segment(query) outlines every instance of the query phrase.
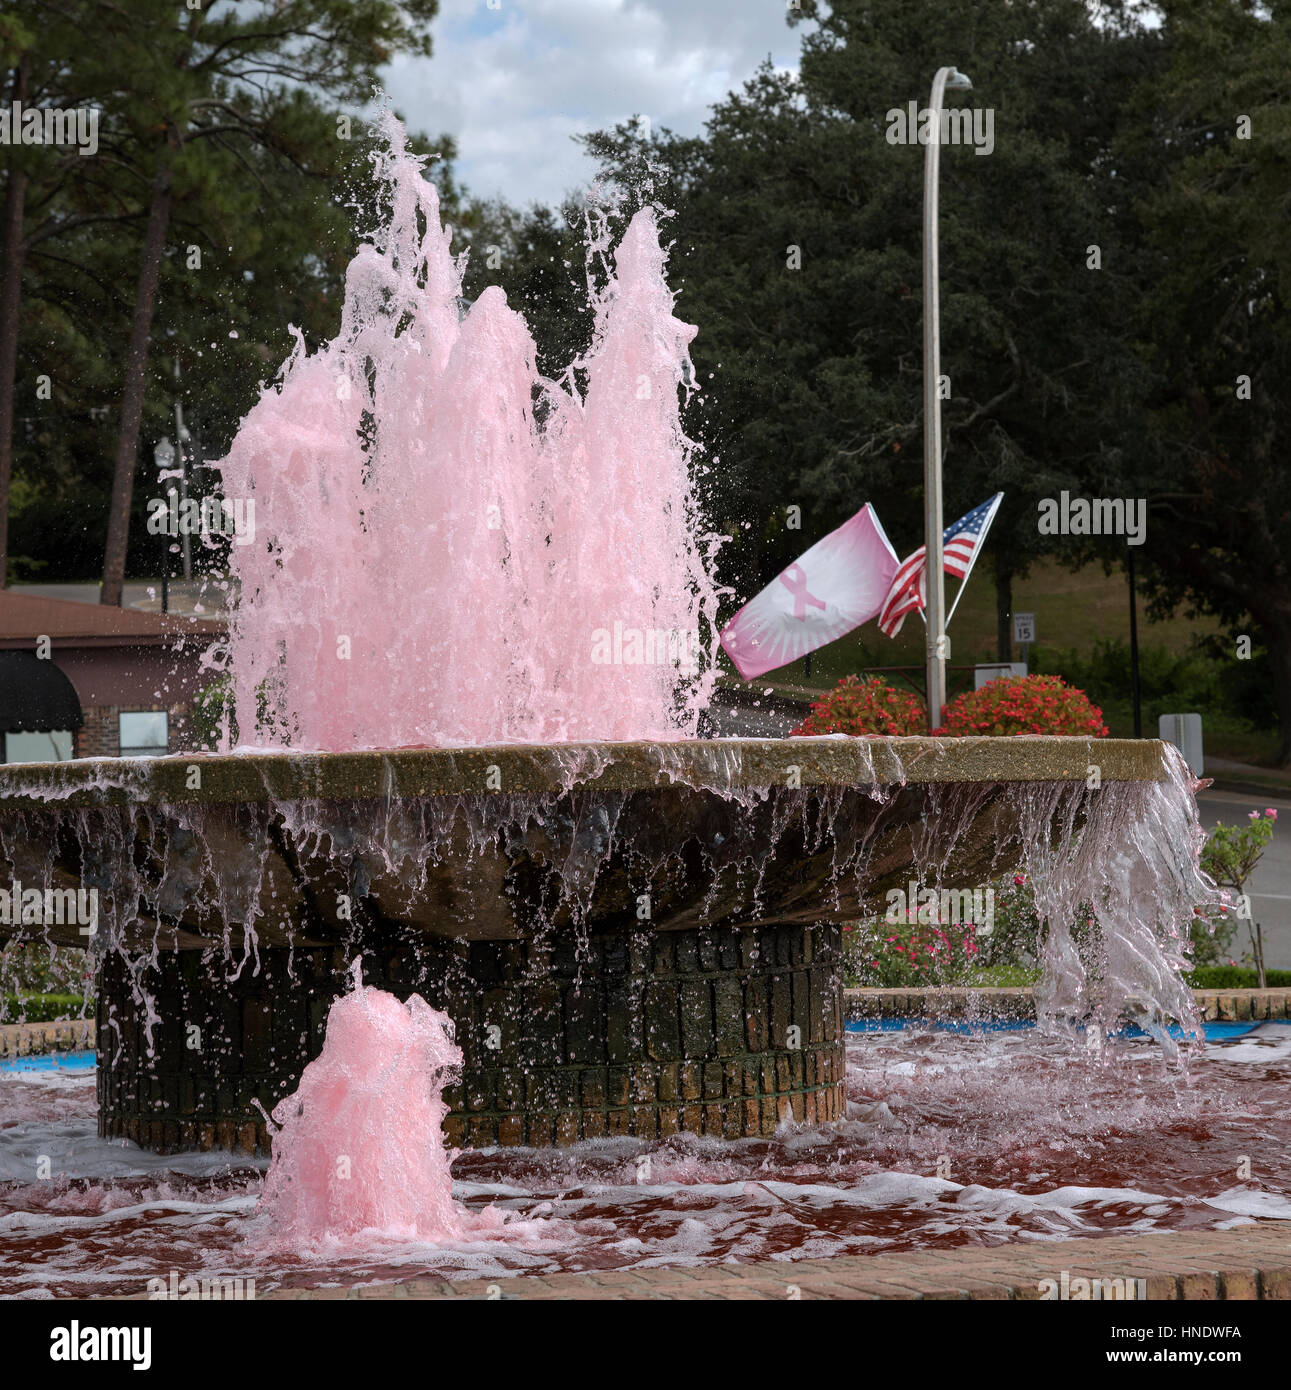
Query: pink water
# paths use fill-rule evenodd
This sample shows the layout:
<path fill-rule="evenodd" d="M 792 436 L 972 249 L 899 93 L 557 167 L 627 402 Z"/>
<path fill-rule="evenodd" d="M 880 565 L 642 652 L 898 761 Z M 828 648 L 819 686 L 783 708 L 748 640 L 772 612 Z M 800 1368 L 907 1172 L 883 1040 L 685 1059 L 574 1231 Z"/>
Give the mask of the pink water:
<path fill-rule="evenodd" d="M 21 1297 L 143 1291 L 150 1277 L 252 1275 L 258 1288 L 392 1281 L 418 1276 L 499 1278 L 526 1273 L 782 1259 L 1233 1226 L 1258 1218 L 1284 1219 L 1291 1240 L 1291 1024 L 1263 1024 L 1239 1040 L 1208 1044 L 1187 1075 L 1167 1063 L 1149 1041 L 1123 1044 L 1100 1060 L 1033 1031 L 970 1036 L 913 1031 L 849 1037 L 848 1119 L 835 1127 L 789 1129 L 771 1141 L 598 1141 L 562 1151 L 500 1150 L 463 1154 L 452 1163 L 453 1198 L 477 1223 L 460 1234 L 367 1236 L 348 1247 L 284 1252 L 255 1206 L 266 1185 L 262 1167 L 215 1154 L 163 1158 L 94 1137 L 94 1083 L 46 1073 L 0 1077 L 0 1295 Z M 32 1177 L 39 1154 L 50 1156 L 53 1178 Z"/>
<path fill-rule="evenodd" d="M 693 734 L 714 682 L 716 596 L 696 540 L 690 445 L 679 423 L 679 392 L 692 389 L 687 345 L 697 330 L 674 316 L 656 212 L 638 211 L 611 257 L 603 217 L 589 215 L 589 263 L 608 272 L 588 282 L 596 317 L 592 349 L 556 382 L 538 378 L 528 327 L 494 287 L 459 314 L 464 256 L 454 256 L 434 188 L 405 146 L 403 127 L 387 114 L 375 170 L 388 201 L 389 220 L 348 269 L 342 327 L 336 338 L 311 354 L 302 342 L 247 417 L 221 467 L 226 498 L 255 500 L 255 543 L 232 546 L 231 566 L 240 598 L 233 616 L 229 651 L 240 743 L 329 750 L 579 739 L 674 738 Z"/>
<path fill-rule="evenodd" d="M 306 1066 L 296 1091 L 275 1107 L 273 1156 L 259 1207 L 277 1248 L 295 1250 L 361 1242 L 364 1232 L 435 1242 L 466 1238 L 471 1232 L 501 1225 L 469 1213 L 452 1198 L 449 1161 L 440 1130 L 448 1109 L 440 1092 L 458 1072 L 461 1060 L 450 1019 L 414 994 L 405 1003 L 378 988 L 360 986 L 331 1005 L 322 1053 Z"/>

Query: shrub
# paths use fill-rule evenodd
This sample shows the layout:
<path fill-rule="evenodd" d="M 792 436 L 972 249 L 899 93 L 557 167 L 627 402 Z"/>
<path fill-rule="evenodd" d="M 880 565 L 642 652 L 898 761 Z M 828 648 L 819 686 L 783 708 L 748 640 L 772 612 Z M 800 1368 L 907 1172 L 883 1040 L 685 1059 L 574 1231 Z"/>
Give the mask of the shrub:
<path fill-rule="evenodd" d="M 1194 639 L 1192 648 L 1179 654 L 1147 641 L 1139 646 L 1142 711 L 1145 728 L 1156 729 L 1159 714 L 1181 710 L 1205 710 L 1207 732 L 1258 730 L 1276 728 L 1277 718 L 1271 695 L 1270 653 L 1256 646 L 1250 659 L 1235 663 L 1231 660 L 1231 643 L 1216 634 Z M 1087 691 L 1106 712 L 1114 709 L 1128 720 L 1132 715 L 1132 681 L 1129 645 L 1120 640 L 1098 640 L 1090 650 L 1037 647 L 1033 649 L 1031 671 L 1061 674 L 1069 683 Z"/>
<path fill-rule="evenodd" d="M 83 995 L 94 993 L 94 965 L 85 949 L 9 941 L 0 947 L 0 995 L 19 994 Z"/>
<path fill-rule="evenodd" d="M 78 995 L 35 993 L 31 994 L 0 996 L 0 1022 L 48 1022 L 94 1016 L 94 1002 Z"/>
<path fill-rule="evenodd" d="M 923 987 L 974 984 L 982 966 L 977 929 L 971 924 L 922 924 L 911 922 L 892 923 L 882 919 L 844 928 L 844 973 L 848 983 L 874 988 Z"/>
<path fill-rule="evenodd" d="M 802 736 L 841 733 L 855 736 L 876 735 L 894 736 L 916 734 L 924 732 L 926 721 L 923 703 L 911 694 L 889 685 L 876 675 L 862 679 L 853 674 L 843 678 L 833 690 L 811 705 L 811 712 L 802 723 L 789 732 L 794 736 Z"/>
<path fill-rule="evenodd" d="M 1223 965 L 1197 967 L 1188 978 L 1188 982 L 1193 989 L 1208 989 L 1258 988 L 1258 972 L 1253 969 Z M 1268 988 L 1291 988 L 1291 971 L 1270 970 L 1266 974 Z"/>
<path fill-rule="evenodd" d="M 1000 677 L 977 690 L 962 693 L 945 708 L 940 734 L 957 737 L 982 735 L 993 736 L 1031 734 L 1108 736 L 1100 708 L 1093 705 L 1083 691 L 1070 687 L 1059 676 Z"/>

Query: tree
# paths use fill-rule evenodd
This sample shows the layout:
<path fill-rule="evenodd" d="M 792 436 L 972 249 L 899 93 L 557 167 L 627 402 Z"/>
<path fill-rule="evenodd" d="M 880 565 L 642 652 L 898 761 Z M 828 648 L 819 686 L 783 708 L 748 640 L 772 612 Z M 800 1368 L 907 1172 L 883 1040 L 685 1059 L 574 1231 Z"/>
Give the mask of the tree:
<path fill-rule="evenodd" d="M 0 237 L 0 264 L 4 269 L 0 287 L 0 588 L 6 583 L 8 548 L 8 508 L 11 479 L 22 277 L 31 242 L 25 231 L 30 188 L 35 179 L 35 202 L 38 207 L 75 178 L 77 165 L 83 163 L 76 147 L 26 143 L 14 132 L 4 148 L 5 189 Z M 13 113 L 32 107 L 66 108 L 77 104 L 86 94 L 78 88 L 75 68 L 66 55 L 84 42 L 75 11 L 33 0 L 25 21 L 14 13 L 0 14 L 0 71 L 7 73 L 6 98 Z"/>
<path fill-rule="evenodd" d="M 1154 615 L 1213 613 L 1229 628 L 1231 658 L 1249 654 L 1253 639 L 1268 652 L 1281 734 L 1278 761 L 1291 766 L 1291 463 L 1285 442 L 1291 429 L 1291 316 L 1291 252 L 1286 191 L 1291 185 L 1291 111 L 1284 96 L 1291 57 L 1291 5 L 1282 0 L 1257 8 L 1235 0 L 1174 0 L 1164 6 L 1164 32 L 1172 54 L 1169 72 L 1142 93 L 1142 133 L 1130 157 L 1155 161 L 1155 175 L 1136 200 L 1150 263 L 1138 333 L 1150 374 L 1139 480 L 1149 500 L 1146 582 Z"/>
<path fill-rule="evenodd" d="M 606 173 L 642 197 L 676 208 L 673 268 L 681 286 L 680 311 L 702 327 L 692 350 L 702 390 L 686 419 L 710 455 L 707 499 L 714 521 L 736 538 L 723 552 L 723 577 L 744 597 L 802 549 L 804 534 L 820 535 L 871 499 L 894 536 L 922 534 L 921 228 L 923 148 L 888 141 L 889 111 L 924 105 L 937 66 L 957 63 L 977 84 L 970 104 L 993 110 L 995 147 L 988 158 L 957 145 L 942 152 L 942 319 L 947 519 L 954 518 L 1002 487 L 1007 495 L 991 542 L 1006 615 L 1010 581 L 1048 548 L 1036 527 L 1035 500 L 1113 466 L 1119 420 L 1142 372 L 1124 332 L 1124 302 L 1132 287 L 1119 263 L 1110 153 L 1128 97 L 1126 77 L 1159 62 L 1157 42 L 1133 25 L 1095 26 L 1082 0 L 1041 0 L 1025 6 L 947 6 L 939 0 L 879 4 L 840 0 L 826 9 L 806 0 L 801 11 L 818 25 L 804 40 L 800 78 L 766 67 L 717 107 L 702 140 L 682 140 L 662 131 L 645 144 L 630 123 L 588 141 Z M 792 504 L 802 507 L 801 531 L 785 525 Z M 1090 244 L 1100 246 L 1104 270 L 1091 269 Z"/>
<path fill-rule="evenodd" d="M 280 118 L 297 110 L 291 91 L 298 86 L 332 101 L 358 103 L 369 97 L 381 65 L 399 51 L 430 52 L 429 23 L 437 9 L 437 0 L 269 0 L 236 4 L 219 1 L 183 13 L 178 23 L 169 0 L 137 0 L 126 10 L 105 1 L 98 6 L 99 31 L 113 67 L 129 54 L 134 81 L 118 112 L 136 167 L 147 173 L 147 214 L 124 371 L 101 602 L 121 604 L 135 469 L 145 397 L 149 341 L 176 187 L 202 185 L 210 176 L 206 142 L 260 145 L 290 157 Z M 338 134 L 345 134 L 346 112 L 337 111 Z"/>

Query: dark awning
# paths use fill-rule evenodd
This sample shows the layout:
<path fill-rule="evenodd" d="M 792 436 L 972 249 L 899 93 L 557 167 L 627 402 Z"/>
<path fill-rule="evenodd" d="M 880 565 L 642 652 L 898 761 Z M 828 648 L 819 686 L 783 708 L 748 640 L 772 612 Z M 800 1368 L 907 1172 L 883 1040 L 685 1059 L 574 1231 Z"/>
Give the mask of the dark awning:
<path fill-rule="evenodd" d="M 0 733 L 26 732 L 73 731 L 82 727 L 83 717 L 78 697 L 70 680 L 51 660 L 38 658 L 32 652 L 0 651 Z"/>

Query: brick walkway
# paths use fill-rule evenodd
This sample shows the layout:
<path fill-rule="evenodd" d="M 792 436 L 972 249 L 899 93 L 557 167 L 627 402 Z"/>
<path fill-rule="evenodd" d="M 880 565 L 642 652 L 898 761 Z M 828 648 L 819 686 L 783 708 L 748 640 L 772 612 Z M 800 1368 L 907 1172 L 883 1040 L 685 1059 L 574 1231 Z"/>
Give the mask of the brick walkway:
<path fill-rule="evenodd" d="M 1291 1222 L 1262 1222 L 1229 1231 L 1110 1237 L 1072 1241 L 1027 1242 L 998 1247 L 705 1267 L 530 1276 L 449 1283 L 421 1277 L 398 1284 L 306 1290 L 282 1290 L 260 1295 L 260 1299 L 449 1299 L 628 1300 L 951 1299 L 1038 1300 L 1043 1280 L 1050 1279 L 1060 1291 L 1065 1271 L 1069 1293 L 1081 1292 L 1076 1280 L 1143 1280 L 1142 1293 L 1149 1300 L 1291 1300 Z"/>

